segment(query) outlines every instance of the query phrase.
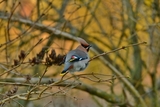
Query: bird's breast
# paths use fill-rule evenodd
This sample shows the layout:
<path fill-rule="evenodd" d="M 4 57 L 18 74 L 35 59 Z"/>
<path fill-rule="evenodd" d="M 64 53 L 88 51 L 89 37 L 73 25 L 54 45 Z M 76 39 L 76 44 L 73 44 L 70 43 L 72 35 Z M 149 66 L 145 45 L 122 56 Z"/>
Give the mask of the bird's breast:
<path fill-rule="evenodd" d="M 81 71 L 85 69 L 87 67 L 88 63 L 89 60 L 87 58 L 86 60 L 75 62 L 73 65 L 75 69 L 75 71 Z"/>

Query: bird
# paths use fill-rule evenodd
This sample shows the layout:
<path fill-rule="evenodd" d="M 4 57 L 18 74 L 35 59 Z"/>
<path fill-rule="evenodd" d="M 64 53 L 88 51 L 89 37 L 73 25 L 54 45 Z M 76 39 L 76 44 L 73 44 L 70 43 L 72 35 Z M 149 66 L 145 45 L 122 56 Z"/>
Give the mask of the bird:
<path fill-rule="evenodd" d="M 62 74 L 66 74 L 64 73 L 68 72 L 72 73 L 78 71 L 83 71 L 88 65 L 90 59 L 88 54 L 89 48 L 90 50 L 91 45 L 88 44 L 85 40 L 81 38 L 77 38 L 77 40 L 80 44 L 75 50 L 71 50 L 70 53 L 69 51 L 65 58 L 64 64 L 64 68 L 62 72 L 60 73 Z"/>

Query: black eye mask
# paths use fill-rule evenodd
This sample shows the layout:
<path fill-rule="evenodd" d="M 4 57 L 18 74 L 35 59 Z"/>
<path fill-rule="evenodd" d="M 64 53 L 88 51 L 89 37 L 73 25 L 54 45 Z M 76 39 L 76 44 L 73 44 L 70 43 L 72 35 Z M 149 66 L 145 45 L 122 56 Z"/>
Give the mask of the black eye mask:
<path fill-rule="evenodd" d="M 81 44 L 87 51 L 88 52 L 91 46 L 92 45 L 85 45 Z"/>

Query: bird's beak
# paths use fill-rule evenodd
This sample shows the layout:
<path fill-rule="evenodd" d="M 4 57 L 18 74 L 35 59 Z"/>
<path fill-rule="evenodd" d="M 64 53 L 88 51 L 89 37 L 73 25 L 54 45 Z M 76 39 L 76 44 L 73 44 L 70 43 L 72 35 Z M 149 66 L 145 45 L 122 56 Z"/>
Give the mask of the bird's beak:
<path fill-rule="evenodd" d="M 86 48 L 87 52 L 88 52 L 91 46 L 92 47 L 91 45 L 90 45 Z"/>

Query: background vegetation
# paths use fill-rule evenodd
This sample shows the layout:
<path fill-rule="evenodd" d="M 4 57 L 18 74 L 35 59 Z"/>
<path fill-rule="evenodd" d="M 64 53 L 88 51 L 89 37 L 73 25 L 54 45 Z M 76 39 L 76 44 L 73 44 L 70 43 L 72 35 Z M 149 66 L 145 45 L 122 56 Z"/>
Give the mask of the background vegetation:
<path fill-rule="evenodd" d="M 160 0 L 1 0 L 0 3 L 0 59 L 0 105 L 4 107 L 86 107 L 160 107 L 160 79 L 159 81 L 160 73 L 159 57 L 160 55 L 160 23 Z M 89 53 L 91 58 L 98 55 L 101 56 L 91 61 L 87 69 L 82 72 L 76 72 L 74 76 L 70 74 L 63 76 L 59 75 L 63 68 L 62 60 L 64 56 L 68 51 L 76 48 L 78 44 L 75 40 L 77 36 L 83 38 L 92 45 L 92 47 Z"/>

